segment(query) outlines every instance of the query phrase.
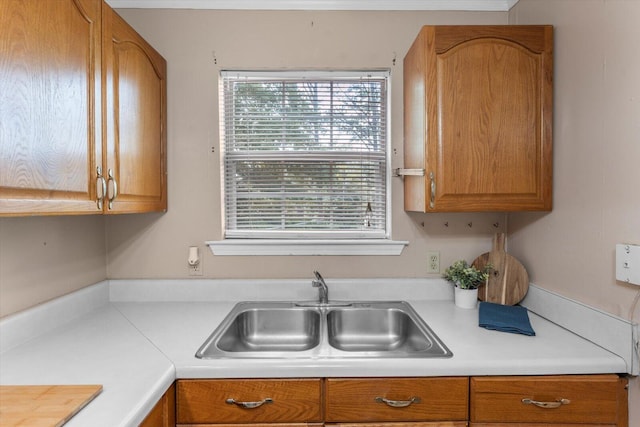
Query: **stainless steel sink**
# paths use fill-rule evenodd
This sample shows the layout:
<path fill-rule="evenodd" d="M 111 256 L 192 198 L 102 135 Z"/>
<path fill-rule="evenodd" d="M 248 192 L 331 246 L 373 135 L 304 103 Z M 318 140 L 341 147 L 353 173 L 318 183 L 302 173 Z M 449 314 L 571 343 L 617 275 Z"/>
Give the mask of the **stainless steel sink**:
<path fill-rule="evenodd" d="M 263 351 L 303 351 L 317 346 L 320 341 L 320 313 L 316 310 L 293 307 L 272 307 L 264 308 L 256 307 L 252 308 L 248 307 L 238 313 L 231 321 L 224 330 L 216 344 L 219 349 L 229 352 Z"/>
<path fill-rule="evenodd" d="M 451 353 L 407 302 L 331 302 L 322 304 L 311 302 L 244 302 L 236 305 L 198 350 L 195 356 L 201 358 L 324 358 L 357 357 L 369 358 L 436 357 L 452 357 Z"/>
<path fill-rule="evenodd" d="M 427 335 L 406 312 L 395 308 L 379 308 L 358 307 L 354 308 L 329 311 L 327 316 L 328 332 L 328 339 L 331 346 L 344 351 L 388 351 L 421 352 L 427 350 L 432 346 L 432 342 Z"/>

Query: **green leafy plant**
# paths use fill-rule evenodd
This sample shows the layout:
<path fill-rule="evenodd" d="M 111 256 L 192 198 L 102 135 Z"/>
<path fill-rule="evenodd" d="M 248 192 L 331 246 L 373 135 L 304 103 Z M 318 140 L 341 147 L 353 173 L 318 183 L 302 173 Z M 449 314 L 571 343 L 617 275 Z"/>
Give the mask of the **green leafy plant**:
<path fill-rule="evenodd" d="M 453 283 L 457 287 L 463 289 L 476 289 L 487 281 L 489 273 L 493 268 L 490 264 L 485 265 L 482 271 L 471 265 L 468 265 L 465 260 L 457 260 L 444 271 L 443 278 Z"/>

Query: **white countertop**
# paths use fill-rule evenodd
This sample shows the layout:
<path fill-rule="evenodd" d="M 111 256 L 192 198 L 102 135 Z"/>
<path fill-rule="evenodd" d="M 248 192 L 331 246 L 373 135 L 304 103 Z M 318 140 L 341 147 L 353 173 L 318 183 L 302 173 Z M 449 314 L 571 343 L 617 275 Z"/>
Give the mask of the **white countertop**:
<path fill-rule="evenodd" d="M 177 378 L 293 377 L 402 376 L 574 374 L 584 373 L 624 372 L 625 366 L 619 357 L 531 313 L 530 320 L 536 333 L 534 337 L 488 330 L 478 327 L 478 310 L 457 309 L 452 301 L 409 301 L 418 313 L 453 353 L 452 358 L 406 359 L 297 359 L 280 360 L 276 359 L 198 359 L 194 357 L 196 351 L 232 308 L 234 303 L 199 303 L 195 302 L 161 303 L 111 303 L 175 364 Z"/>
<path fill-rule="evenodd" d="M 133 292 L 126 298 L 121 295 L 122 289 L 112 286 L 110 300 L 92 310 L 62 324 L 24 341 L 4 342 L 0 356 L 0 384 L 104 384 L 104 391 L 68 423 L 69 427 L 88 426 L 137 426 L 176 378 L 403 376 L 446 376 L 621 373 L 628 369 L 622 358 L 530 312 L 531 325 L 537 334 L 533 337 L 486 330 L 478 326 L 478 311 L 456 308 L 451 300 L 436 292 L 436 299 L 430 300 L 420 292 L 408 292 L 404 296 L 395 290 L 395 299 L 407 300 L 453 353 L 452 358 L 418 359 L 224 359 L 206 360 L 194 358 L 195 352 L 238 301 L 239 294 L 227 292 L 225 302 L 202 293 L 199 298 L 189 295 L 190 301 L 168 301 L 176 298 L 165 295 L 160 298 L 145 291 L 136 294 L 135 286 L 128 284 Z M 255 295 L 245 300 L 278 298 L 277 292 L 268 295 Z M 367 292 L 379 299 L 389 299 L 385 293 Z"/>
<path fill-rule="evenodd" d="M 106 305 L 101 308 L 59 327 L 48 333 L 0 354 L 0 384 L 6 385 L 65 384 L 103 384 L 103 391 L 65 425 L 71 427 L 96 427 L 137 426 L 176 378 L 173 364 L 113 306 Z"/>

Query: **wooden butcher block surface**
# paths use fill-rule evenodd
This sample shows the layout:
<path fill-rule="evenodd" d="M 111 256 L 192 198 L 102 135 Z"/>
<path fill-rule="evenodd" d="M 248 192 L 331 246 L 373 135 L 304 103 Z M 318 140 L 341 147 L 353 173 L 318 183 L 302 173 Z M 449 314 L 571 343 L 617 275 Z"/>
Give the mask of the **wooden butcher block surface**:
<path fill-rule="evenodd" d="M 483 301 L 507 305 L 514 305 L 519 303 L 525 296 L 528 290 L 529 284 L 529 280 L 527 272 L 523 265 L 515 258 L 505 252 L 505 237 L 504 233 L 495 233 L 493 240 L 493 247 L 491 251 L 483 254 L 474 260 L 472 264 L 481 271 L 488 262 L 492 267 L 487 284 L 478 288 L 478 298 Z"/>
<path fill-rule="evenodd" d="M 92 400 L 102 391 L 102 385 L 2 385 L 0 389 L 0 427 L 43 427 L 62 426 Z"/>

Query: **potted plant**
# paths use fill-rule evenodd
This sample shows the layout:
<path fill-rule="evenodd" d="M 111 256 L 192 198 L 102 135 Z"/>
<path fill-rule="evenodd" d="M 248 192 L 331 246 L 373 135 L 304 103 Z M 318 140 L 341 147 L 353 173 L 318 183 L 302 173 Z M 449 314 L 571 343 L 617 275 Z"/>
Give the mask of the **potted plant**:
<path fill-rule="evenodd" d="M 446 280 L 451 282 L 455 285 L 454 296 L 456 306 L 463 308 L 475 308 L 477 303 L 478 295 L 478 287 L 487 282 L 492 267 L 488 263 L 481 271 L 472 265 L 468 265 L 465 260 L 458 260 L 445 270 L 443 276 Z"/>

